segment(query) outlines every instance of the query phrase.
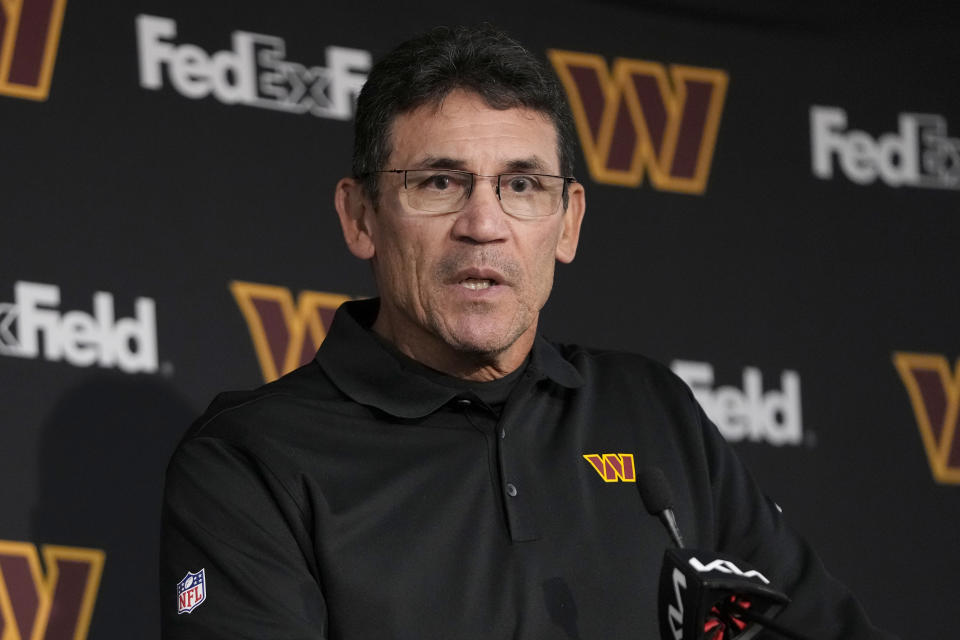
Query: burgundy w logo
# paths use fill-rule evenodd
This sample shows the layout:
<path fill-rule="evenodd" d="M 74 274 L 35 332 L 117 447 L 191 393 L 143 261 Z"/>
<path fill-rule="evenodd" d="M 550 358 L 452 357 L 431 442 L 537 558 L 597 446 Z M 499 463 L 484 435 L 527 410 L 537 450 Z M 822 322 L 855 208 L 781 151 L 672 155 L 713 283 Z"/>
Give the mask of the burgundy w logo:
<path fill-rule="evenodd" d="M 42 569 L 36 546 L 27 542 L 0 541 L 0 639 L 5 640 L 84 640 L 88 632 L 105 559 L 104 551 L 95 549 L 42 545 L 42 553 L 46 576 Z"/>
<path fill-rule="evenodd" d="M 346 295 L 302 290 L 295 305 L 290 289 L 278 286 L 237 281 L 229 284 L 231 291 L 247 323 L 265 382 L 270 382 L 311 360 L 325 337 L 337 308 L 341 303 L 350 299 Z"/>
<path fill-rule="evenodd" d="M 701 195 L 706 188 L 728 81 L 728 74 L 722 70 L 679 65 L 664 66 L 658 63 L 617 57 L 610 71 L 602 55 L 556 50 L 549 50 L 548 55 L 568 95 L 590 175 L 597 182 L 633 187 L 642 184 L 645 168 L 655 189 Z"/>
<path fill-rule="evenodd" d="M 586 454 L 582 456 L 606 482 L 636 482 L 634 458 L 633 454 L 621 453 L 619 454 Z"/>
<path fill-rule="evenodd" d="M 49 92 L 65 8 L 66 0 L 0 0 L 0 94 L 36 100 L 46 100 Z"/>
<path fill-rule="evenodd" d="M 958 434 L 960 418 L 960 359 L 957 363 L 955 372 L 951 372 L 949 363 L 944 356 L 937 354 L 925 354 L 898 352 L 894 354 L 894 363 L 908 392 L 934 479 L 942 484 L 960 484 L 960 438 Z"/>

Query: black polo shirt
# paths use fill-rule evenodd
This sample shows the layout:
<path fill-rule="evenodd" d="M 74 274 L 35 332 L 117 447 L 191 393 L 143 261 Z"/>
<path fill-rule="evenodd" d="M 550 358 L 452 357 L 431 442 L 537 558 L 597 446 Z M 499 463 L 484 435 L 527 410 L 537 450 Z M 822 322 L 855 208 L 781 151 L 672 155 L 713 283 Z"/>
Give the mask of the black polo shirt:
<path fill-rule="evenodd" d="M 342 306 L 314 362 L 254 392 L 221 394 L 185 436 L 167 470 L 160 579 L 164 638 L 379 639 L 542 639 L 658 638 L 656 595 L 662 555 L 670 540 L 658 521 L 646 514 L 636 491 L 636 471 L 652 464 L 664 470 L 673 489 L 678 521 L 690 547 L 722 550 L 748 560 L 795 599 L 780 619 L 816 638 L 879 638 L 857 605 L 785 523 L 702 412 L 683 383 L 662 366 L 639 356 L 551 344 L 538 336 L 526 366 L 510 380 L 472 386 L 431 371 L 384 346 L 369 329 L 378 308 L 375 299 Z"/>

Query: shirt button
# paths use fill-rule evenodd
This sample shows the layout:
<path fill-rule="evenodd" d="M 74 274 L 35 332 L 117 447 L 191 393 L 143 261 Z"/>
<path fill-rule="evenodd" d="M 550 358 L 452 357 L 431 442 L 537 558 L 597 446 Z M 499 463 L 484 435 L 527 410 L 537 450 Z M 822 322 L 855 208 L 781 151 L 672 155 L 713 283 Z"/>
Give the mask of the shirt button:
<path fill-rule="evenodd" d="M 501 439 L 505 439 L 506 435 L 505 429 L 501 429 L 500 435 Z"/>
<path fill-rule="evenodd" d="M 464 407 L 469 406 L 472 404 L 470 399 L 464 398 L 459 398 L 461 399 L 457 399 L 457 403 Z"/>
<path fill-rule="evenodd" d="M 509 482 L 506 486 L 506 492 L 510 497 L 514 497 L 519 493 L 515 485 Z"/>

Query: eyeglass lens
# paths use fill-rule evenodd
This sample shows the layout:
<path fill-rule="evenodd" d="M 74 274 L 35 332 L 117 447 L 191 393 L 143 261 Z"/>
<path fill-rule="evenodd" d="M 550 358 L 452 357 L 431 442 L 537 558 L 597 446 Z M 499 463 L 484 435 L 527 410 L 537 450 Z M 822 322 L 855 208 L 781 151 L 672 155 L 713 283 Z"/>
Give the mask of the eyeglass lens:
<path fill-rule="evenodd" d="M 447 170 L 406 170 L 405 175 L 405 189 L 407 204 L 414 210 L 432 213 L 451 213 L 459 211 L 467 204 L 474 185 L 475 173 Z M 506 213 L 517 216 L 534 217 L 552 215 L 559 207 L 565 183 L 564 177 L 517 173 L 498 175 L 498 192 L 502 208 Z"/>

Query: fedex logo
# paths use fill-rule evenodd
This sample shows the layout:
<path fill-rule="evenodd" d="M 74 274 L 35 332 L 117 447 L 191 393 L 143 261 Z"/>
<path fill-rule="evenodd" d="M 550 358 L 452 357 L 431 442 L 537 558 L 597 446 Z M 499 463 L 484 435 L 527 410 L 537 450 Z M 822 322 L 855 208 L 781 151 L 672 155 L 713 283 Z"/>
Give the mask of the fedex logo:
<path fill-rule="evenodd" d="M 66 361 L 74 366 L 87 367 L 95 364 L 104 368 L 118 368 L 128 373 L 152 373 L 158 371 L 156 305 L 152 298 L 138 297 L 134 303 L 134 318 L 116 318 L 113 294 L 101 291 L 94 293 L 92 313 L 76 310 L 61 312 L 58 308 L 61 298 L 60 288 L 56 285 L 21 281 L 14 284 L 14 303 L 0 303 L 0 355 L 33 358 L 43 357 L 47 361 Z"/>
<path fill-rule="evenodd" d="M 178 27 L 173 19 L 141 14 L 136 20 L 140 68 L 140 84 L 144 89 L 159 90 L 164 86 L 164 75 L 175 90 L 186 98 L 199 99 L 212 95 L 223 104 L 240 104 L 298 114 L 309 113 L 315 116 L 339 120 L 351 120 L 354 100 L 366 80 L 365 72 L 371 67 L 371 55 L 368 51 L 334 46 L 326 47 L 327 67 L 309 66 L 286 60 L 286 45 L 283 39 L 275 36 L 236 30 L 232 35 L 232 49 L 209 54 L 194 44 L 174 44 Z"/>
<path fill-rule="evenodd" d="M 947 136 L 947 120 L 942 115 L 919 113 L 900 113 L 898 119 L 898 131 L 883 134 L 875 138 L 863 130 L 849 129 L 847 112 L 839 107 L 813 106 L 810 111 L 813 174 L 822 180 L 832 179 L 834 175 L 834 158 L 841 172 L 856 184 L 867 185 L 879 180 L 891 187 L 908 186 L 922 188 L 960 189 L 960 139 Z"/>
<path fill-rule="evenodd" d="M 608 453 L 604 454 L 586 454 L 582 457 L 589 463 L 605 482 L 636 482 L 634 455 L 627 453 L 621 453 L 617 454 Z"/>
<path fill-rule="evenodd" d="M 702 362 L 675 360 L 671 365 L 671 369 L 690 386 L 696 399 L 727 440 L 733 442 L 743 441 L 766 442 L 775 446 L 800 445 L 805 441 L 802 423 L 800 377 L 796 371 L 786 370 L 782 372 L 780 381 L 782 390 L 770 389 L 764 391 L 761 371 L 753 366 L 744 368 L 742 378 L 742 389 L 735 386 L 715 386 L 714 371 L 712 364 Z"/>

